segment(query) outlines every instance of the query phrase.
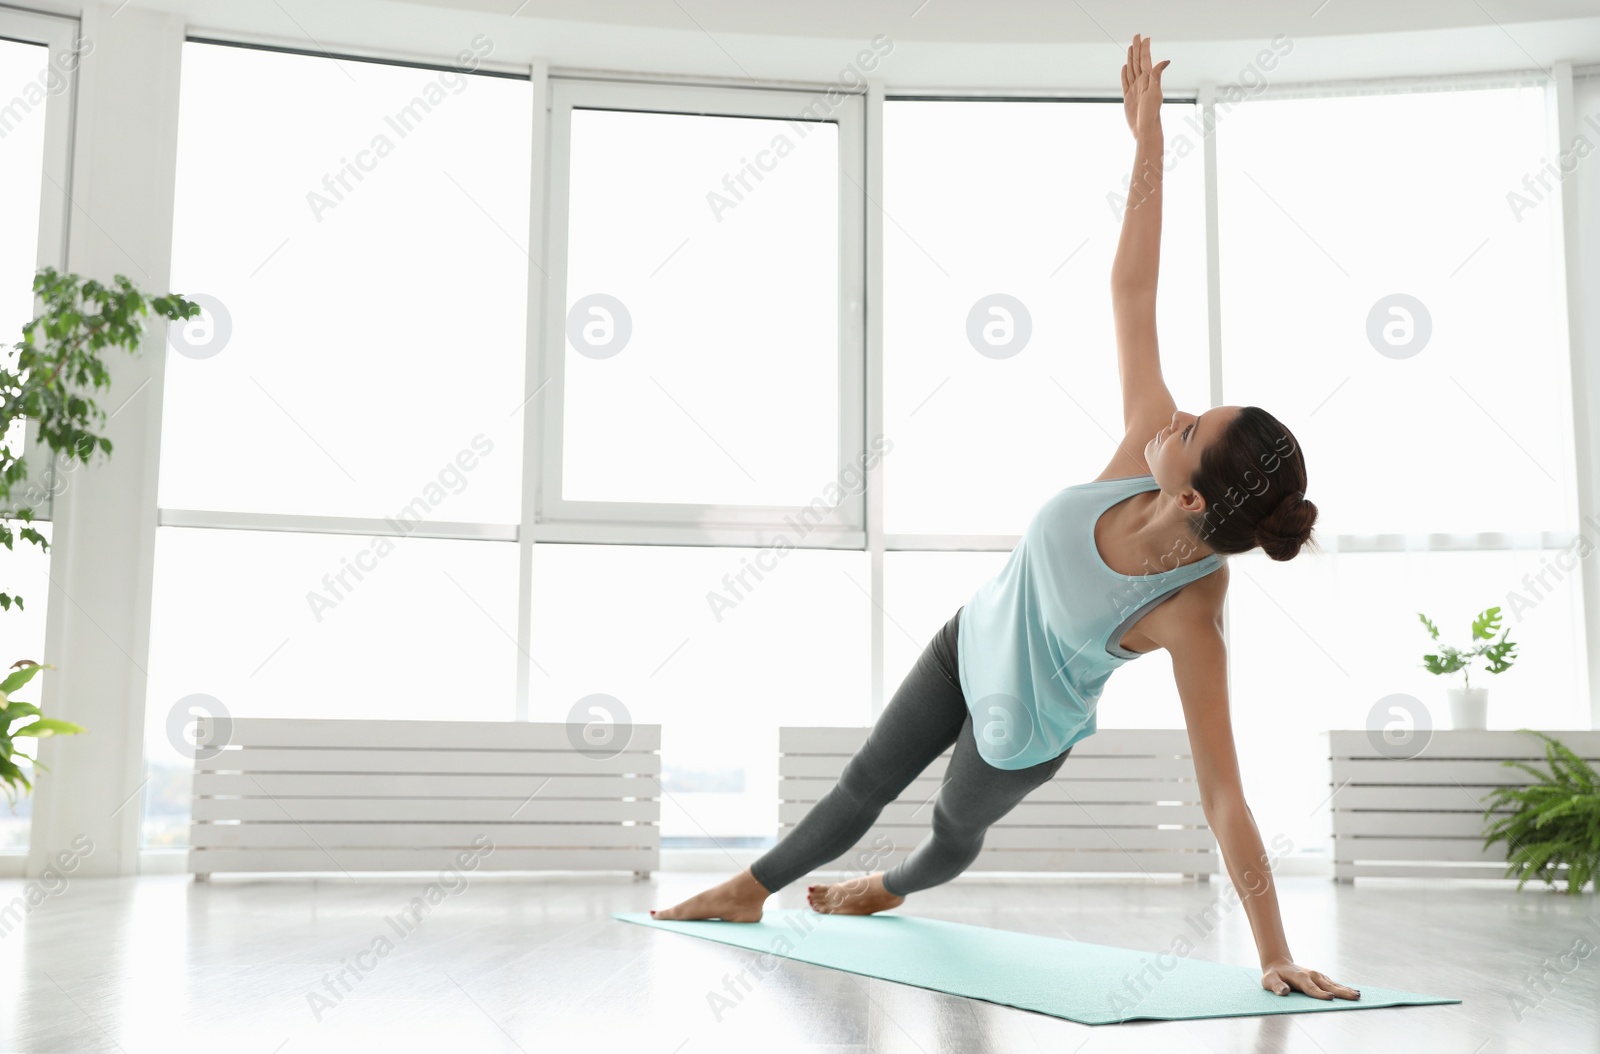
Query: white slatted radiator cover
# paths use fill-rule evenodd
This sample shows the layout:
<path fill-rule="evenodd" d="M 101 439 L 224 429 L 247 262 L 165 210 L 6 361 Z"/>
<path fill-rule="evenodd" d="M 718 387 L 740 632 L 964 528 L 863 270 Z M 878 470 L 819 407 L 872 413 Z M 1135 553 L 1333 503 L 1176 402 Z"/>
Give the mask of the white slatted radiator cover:
<path fill-rule="evenodd" d="M 472 854 L 475 870 L 628 870 L 641 874 L 660 869 L 660 725 L 631 725 L 611 750 L 582 752 L 573 745 L 566 723 L 233 718 L 230 728 L 216 721 L 200 740 L 201 748 L 227 741 L 221 751 L 196 750 L 188 870 L 200 876 L 218 872 L 439 870 L 456 865 L 462 852 Z"/>
<path fill-rule="evenodd" d="M 1484 811 L 1492 788 L 1533 783 L 1529 774 L 1500 765 L 1506 759 L 1524 760 L 1540 771 L 1548 771 L 1544 741 L 1536 736 L 1505 730 L 1433 730 L 1419 755 L 1409 758 L 1387 757 L 1364 729 L 1329 731 L 1335 878 L 1346 882 L 1358 877 L 1504 878 L 1507 847 L 1504 841 L 1483 848 Z M 1600 768 L 1600 731 L 1545 731 L 1592 765 Z"/>
<path fill-rule="evenodd" d="M 1185 729 L 1130 730 L 1105 728 L 1078 743 L 1056 777 L 1033 792 L 988 830 L 980 856 L 967 871 L 1175 873 L 1199 878 L 1219 872 L 1220 857 L 1202 809 Z M 870 727 L 779 727 L 780 840 L 837 781 L 847 761 L 864 744 Z M 869 873 L 886 869 L 903 860 L 930 831 L 933 806 L 954 748 L 947 749 L 883 811 L 874 827 L 847 853 L 817 869 Z"/>

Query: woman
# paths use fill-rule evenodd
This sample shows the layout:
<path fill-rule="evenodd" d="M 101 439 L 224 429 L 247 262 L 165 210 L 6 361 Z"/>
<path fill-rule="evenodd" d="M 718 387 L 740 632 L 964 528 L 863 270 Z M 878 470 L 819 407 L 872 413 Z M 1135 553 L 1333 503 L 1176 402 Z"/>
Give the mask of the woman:
<path fill-rule="evenodd" d="M 1159 647 L 1169 652 L 1189 734 L 1205 815 L 1249 918 L 1260 957 L 1263 987 L 1280 994 L 1295 990 L 1320 998 L 1359 998 L 1359 992 L 1294 963 L 1284 934 L 1267 855 L 1241 787 L 1230 723 L 1222 613 L 1229 572 L 1222 556 L 1261 547 L 1274 560 L 1289 560 L 1310 538 L 1317 507 L 1304 498 L 1307 472 L 1297 442 L 1275 418 L 1257 407 L 1220 406 L 1196 415 L 1177 410 L 1160 371 L 1155 322 L 1162 183 L 1161 74 L 1168 62 L 1151 65 L 1149 38 L 1135 37 L 1122 72 L 1125 114 L 1136 141 L 1133 181 L 1111 277 L 1126 437 L 1097 479 L 1060 491 L 1039 509 L 1001 573 L 981 587 L 930 642 L 832 788 L 776 846 L 739 875 L 654 917 L 755 922 L 768 895 L 854 848 L 887 805 L 951 744 L 955 748 L 933 810 L 931 834 L 896 867 L 860 879 L 809 887 L 811 908 L 823 913 L 868 914 L 898 907 L 907 894 L 948 881 L 977 859 L 987 828 L 1060 770 L 1074 743 L 1095 731 L 1095 705 L 1107 676 L 1120 664 Z"/>

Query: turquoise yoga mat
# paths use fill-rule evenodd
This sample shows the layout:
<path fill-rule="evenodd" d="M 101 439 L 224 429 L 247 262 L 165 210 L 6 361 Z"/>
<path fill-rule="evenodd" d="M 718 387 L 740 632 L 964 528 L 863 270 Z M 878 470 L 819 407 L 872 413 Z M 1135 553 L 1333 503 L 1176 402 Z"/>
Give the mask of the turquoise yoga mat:
<path fill-rule="evenodd" d="M 1140 951 L 910 916 L 851 916 L 822 914 L 806 910 L 767 911 L 759 923 L 732 923 L 718 920 L 659 921 L 642 912 L 613 912 L 613 918 L 765 953 L 751 968 L 753 981 L 776 965 L 774 956 L 982 1000 L 1092 1025 L 1137 1020 L 1175 1020 L 1456 1003 L 1461 999 L 1417 994 L 1363 984 L 1357 978 L 1333 977 L 1361 992 L 1360 1000 L 1323 1000 L 1295 991 L 1280 997 L 1261 988 L 1259 970 L 1186 957 L 1184 937 L 1157 951 Z"/>

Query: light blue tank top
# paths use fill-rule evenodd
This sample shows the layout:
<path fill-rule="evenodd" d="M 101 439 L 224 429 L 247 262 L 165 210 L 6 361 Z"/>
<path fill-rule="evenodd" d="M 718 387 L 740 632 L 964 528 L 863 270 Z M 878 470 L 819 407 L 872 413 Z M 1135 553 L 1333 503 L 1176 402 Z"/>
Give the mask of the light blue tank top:
<path fill-rule="evenodd" d="M 957 629 L 959 678 L 973 722 L 978 751 L 994 767 L 1014 771 L 1052 759 L 1096 730 L 1095 707 L 1110 672 L 1139 655 L 1118 643 L 1131 625 L 1182 586 L 1215 570 L 1222 562 L 1215 552 L 1187 565 L 1173 566 L 1187 553 L 1177 552 L 1167 559 L 1168 569 L 1137 576 L 1123 575 L 1107 566 L 1095 546 L 1093 532 L 1100 515 L 1120 500 L 1160 487 L 1151 475 L 1093 481 L 1066 487 L 1039 508 L 1000 573 L 977 589 L 962 609 Z"/>

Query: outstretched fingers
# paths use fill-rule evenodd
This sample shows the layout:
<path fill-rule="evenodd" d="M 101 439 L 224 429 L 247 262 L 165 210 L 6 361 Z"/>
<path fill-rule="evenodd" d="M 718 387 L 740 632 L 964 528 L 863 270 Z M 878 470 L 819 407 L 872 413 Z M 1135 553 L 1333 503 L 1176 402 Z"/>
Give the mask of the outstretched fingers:
<path fill-rule="evenodd" d="M 1359 999 L 1360 995 L 1359 990 L 1334 982 L 1323 973 L 1316 971 L 1311 971 L 1311 977 L 1321 988 L 1329 992 L 1334 996 L 1347 999 Z"/>

